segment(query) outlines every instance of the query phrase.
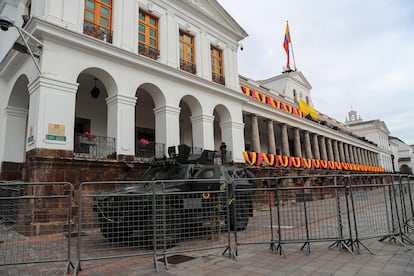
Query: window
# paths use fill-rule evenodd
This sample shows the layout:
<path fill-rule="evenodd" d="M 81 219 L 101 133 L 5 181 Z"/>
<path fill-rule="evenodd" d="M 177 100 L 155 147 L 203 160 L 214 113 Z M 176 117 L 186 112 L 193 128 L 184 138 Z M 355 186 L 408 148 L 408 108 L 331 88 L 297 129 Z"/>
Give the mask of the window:
<path fill-rule="evenodd" d="M 293 89 L 293 93 L 294 103 L 297 103 L 297 93 L 295 89 Z"/>
<path fill-rule="evenodd" d="M 107 42 L 112 43 L 112 0 L 85 0 L 84 21 L 84 33 Z"/>
<path fill-rule="evenodd" d="M 225 83 L 223 68 L 222 50 L 219 49 L 215 47 L 211 46 L 211 63 L 212 79 L 213 81 L 224 85 Z"/>
<path fill-rule="evenodd" d="M 194 41 L 194 37 L 191 35 L 187 33 L 180 30 L 179 35 L 180 58 L 180 69 L 195 74 L 196 72 L 195 60 Z"/>
<path fill-rule="evenodd" d="M 153 59 L 157 59 L 159 54 L 158 45 L 158 19 L 149 14 L 143 10 L 139 10 L 138 34 L 138 54 L 144 55 Z"/>

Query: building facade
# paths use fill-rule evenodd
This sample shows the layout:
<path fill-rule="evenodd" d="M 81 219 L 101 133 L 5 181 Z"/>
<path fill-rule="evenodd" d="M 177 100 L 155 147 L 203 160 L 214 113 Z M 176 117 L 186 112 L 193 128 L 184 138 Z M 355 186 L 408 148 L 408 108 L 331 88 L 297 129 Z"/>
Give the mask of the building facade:
<path fill-rule="evenodd" d="M 380 151 L 378 157 L 380 166 L 384 167 L 386 171 L 391 172 L 395 171 L 395 164 L 393 167 L 393 160 L 399 155 L 394 155 L 392 146 L 389 140 L 390 131 L 388 129 L 384 121 L 378 119 L 374 120 L 365 121 L 358 115 L 356 111 L 351 110 L 348 114 L 348 118 L 346 118 L 346 124 L 354 134 L 358 135 L 365 138 L 370 141 L 374 142 L 378 147 Z"/>
<path fill-rule="evenodd" d="M 280 159 L 284 165 L 288 159 L 297 167 L 308 167 L 310 160 L 322 161 L 323 168 L 338 169 L 354 164 L 356 170 L 381 172 L 381 147 L 349 132 L 345 125 L 314 110 L 310 92 L 311 86 L 301 72 L 289 71 L 268 80 L 256 81 L 238 75 L 237 55 L 240 50 L 239 42 L 248 35 L 239 24 L 215 1 L 173 0 L 147 0 L 127 1 L 105 0 L 76 0 L 72 1 L 54 0 L 0 1 L 2 24 L 0 52 L 0 167 L 2 178 L 9 178 L 6 173 L 26 169 L 28 176 L 16 175 L 27 180 L 39 180 L 31 168 L 44 169 L 46 160 L 68 165 L 79 159 L 97 163 L 109 160 L 114 164 L 118 162 L 135 162 L 148 152 L 150 157 L 163 158 L 174 152 L 176 145 L 187 144 L 196 152 L 202 149 L 217 150 L 223 141 L 231 155 L 227 158 L 235 163 L 276 166 L 273 162 L 259 163 L 261 157 Z M 30 49 L 17 52 L 15 42 L 22 44 L 22 37 L 28 40 Z M 19 32 L 20 28 L 40 41 Z M 7 29 L 5 23 L 15 24 Z"/>
<path fill-rule="evenodd" d="M 390 144 L 392 144 L 396 145 L 395 149 L 394 160 L 394 165 L 397 172 L 405 174 L 413 174 L 414 168 L 414 151 L 413 147 L 408 145 L 397 137 L 390 136 L 389 138 Z"/>

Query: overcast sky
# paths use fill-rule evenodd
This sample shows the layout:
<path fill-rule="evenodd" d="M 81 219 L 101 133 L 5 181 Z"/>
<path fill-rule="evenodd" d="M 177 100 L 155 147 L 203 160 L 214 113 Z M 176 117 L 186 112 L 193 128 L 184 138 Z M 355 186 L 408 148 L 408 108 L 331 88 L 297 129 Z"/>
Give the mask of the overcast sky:
<path fill-rule="evenodd" d="M 414 144 L 414 0 L 344 0 L 340 1 L 324 0 L 291 0 L 287 1 L 273 0 L 217 0 L 249 35 L 242 43 L 245 49 L 239 52 L 239 74 L 257 80 L 266 79 L 282 73 L 282 68 L 286 63 L 286 55 L 282 46 L 286 24 L 288 20 L 297 69 L 302 72 L 312 86 L 311 94 L 315 108 L 343 123 L 351 107 L 365 120 L 379 119 L 385 122 L 392 136 L 396 136 L 408 144 Z"/>

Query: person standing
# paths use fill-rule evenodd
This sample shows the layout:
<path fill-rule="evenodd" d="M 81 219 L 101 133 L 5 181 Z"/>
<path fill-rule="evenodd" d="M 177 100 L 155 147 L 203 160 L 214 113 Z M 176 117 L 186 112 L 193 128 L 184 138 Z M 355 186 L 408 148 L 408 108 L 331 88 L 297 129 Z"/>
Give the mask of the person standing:
<path fill-rule="evenodd" d="M 227 146 L 226 146 L 225 142 L 222 142 L 220 147 L 221 159 L 223 165 L 226 161 Z"/>

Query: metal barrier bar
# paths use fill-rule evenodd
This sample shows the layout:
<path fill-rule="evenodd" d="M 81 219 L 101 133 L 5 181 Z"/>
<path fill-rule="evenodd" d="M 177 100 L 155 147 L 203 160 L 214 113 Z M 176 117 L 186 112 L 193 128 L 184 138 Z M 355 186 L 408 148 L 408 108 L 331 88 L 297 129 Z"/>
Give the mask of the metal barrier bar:
<path fill-rule="evenodd" d="M 336 208 L 338 216 L 338 231 L 339 235 L 337 240 L 328 247 L 332 247 L 335 245 L 340 248 L 346 250 L 352 254 L 354 244 L 353 243 L 352 235 L 351 218 L 349 210 L 350 210 L 349 201 L 349 189 L 346 181 L 342 181 L 342 193 L 336 187 L 335 189 Z M 337 176 L 334 176 L 334 186 L 338 187 L 338 181 Z M 345 210 L 342 205 L 345 203 Z M 346 216 L 344 216 L 343 212 L 346 212 Z M 348 236 L 346 237 L 345 233 L 348 233 Z"/>
<path fill-rule="evenodd" d="M 227 185 L 224 180 L 216 179 L 198 180 L 177 180 L 150 182 L 106 182 L 82 183 L 80 187 L 80 197 L 78 225 L 78 260 L 74 271 L 74 275 L 84 268 L 85 263 L 93 261 L 95 265 L 108 265 L 108 259 L 141 257 L 147 264 L 151 259 L 155 268 L 159 272 L 158 261 L 162 260 L 168 269 L 168 255 L 175 253 L 199 250 L 223 248 L 231 257 L 232 251 L 230 244 L 230 219 L 227 198 Z"/>
<path fill-rule="evenodd" d="M 66 275 L 71 268 L 72 208 L 77 208 L 77 241 L 72 244 L 77 250 L 77 261 L 73 271 L 74 276 L 82 269 L 89 269 L 114 264 L 118 258 L 128 258 L 136 263 L 151 264 L 159 271 L 158 261 L 162 261 L 168 270 L 169 256 L 178 253 L 193 254 L 196 250 L 223 249 L 223 254 L 236 259 L 240 248 L 248 244 L 267 244 L 272 252 L 285 256 L 284 245 L 289 244 L 302 244 L 301 250 L 310 253 L 311 243 L 332 241 L 331 247 L 336 246 L 351 253 L 360 253 L 361 246 L 373 255 L 374 253 L 363 244 L 364 240 L 374 238 L 387 239 L 404 245 L 414 243 L 406 234 L 414 229 L 414 209 L 411 188 L 414 178 L 406 175 L 366 174 L 367 175 L 293 176 L 240 179 L 228 183 L 219 179 L 207 179 L 136 182 L 107 182 L 81 183 L 79 190 L 79 201 L 73 199 L 74 189 L 70 183 L 40 183 L 0 182 L 0 262 L 0 266 L 57 262 L 65 262 L 63 270 Z"/>
<path fill-rule="evenodd" d="M 316 177 L 289 177 L 279 178 L 280 180 L 299 181 L 289 187 L 278 187 L 277 190 L 280 199 L 288 203 L 277 206 L 281 215 L 278 223 L 278 227 L 288 229 L 280 232 L 282 244 L 293 243 L 303 243 L 302 249 L 307 248 L 306 252 L 310 253 L 310 242 L 332 241 L 341 243 L 345 241 L 344 233 L 347 229 L 346 221 L 344 222 L 347 213 L 345 193 L 345 185 L 337 185 L 337 176 L 330 176 L 331 185 L 320 186 L 312 185 L 312 182 Z M 307 183 L 305 187 L 305 180 Z"/>
<path fill-rule="evenodd" d="M 231 221 L 228 207 L 227 194 L 227 183 L 222 180 L 217 179 L 215 180 L 165 181 L 155 183 L 155 202 L 154 206 L 155 210 L 154 215 L 156 227 L 154 229 L 154 245 L 155 259 L 159 256 L 163 256 L 165 265 L 168 270 L 168 255 L 184 252 L 211 249 L 223 248 L 224 252 L 229 251 L 229 256 L 233 255 L 230 245 L 230 229 Z M 166 192 L 169 190 L 168 186 L 175 185 L 181 182 L 186 182 L 182 185 L 192 185 L 191 191 L 187 192 Z"/>
<path fill-rule="evenodd" d="M 413 222 L 414 209 L 412 197 L 410 184 L 409 177 L 405 175 L 400 175 L 399 183 L 400 191 L 400 195 L 403 207 L 403 229 L 406 234 L 410 231 L 414 230 L 414 226 L 409 224 L 411 223 L 409 222 Z"/>
<path fill-rule="evenodd" d="M 405 191 L 404 193 L 406 198 L 409 203 L 407 214 L 406 222 L 405 222 L 407 229 L 408 227 L 407 231 L 414 230 L 414 207 L 413 198 L 412 194 L 411 185 L 414 185 L 414 177 L 405 176 L 404 175 L 403 180 L 405 179 Z M 410 179 L 413 178 L 413 180 Z"/>
<path fill-rule="evenodd" d="M 239 245 L 248 244 L 269 244 L 272 251 L 276 251 L 275 247 L 277 242 L 275 238 L 273 218 L 273 213 L 275 209 L 275 188 L 276 183 L 274 178 L 256 178 L 250 181 L 256 182 L 256 188 L 245 187 L 245 179 L 236 179 L 233 183 L 231 211 L 233 222 L 230 229 L 234 232 L 235 248 L 236 256 L 237 254 Z"/>
<path fill-rule="evenodd" d="M 264 178 L 253 179 L 260 184 L 256 189 L 239 189 L 236 183 L 235 188 L 235 203 L 234 208 L 236 223 L 247 225 L 239 231 L 234 231 L 236 248 L 240 245 L 247 244 L 269 244 L 271 251 L 285 255 L 281 245 L 291 243 L 303 243 L 302 249 L 306 248 L 306 252 L 310 253 L 310 242 L 334 241 L 343 248 L 350 250 L 345 242 L 353 240 L 345 237 L 345 233 L 349 233 L 350 226 L 345 189 L 345 185 L 337 183 L 337 176 L 329 176 L 333 183 L 331 185 L 319 186 L 315 184 L 315 180 L 323 176 L 290 176 L 286 177 Z M 243 203 L 248 191 L 251 195 L 252 207 L 251 217 L 248 221 L 244 219 L 248 213 L 246 204 L 237 205 L 238 201 Z M 342 175 L 340 180 L 344 182 Z"/>
<path fill-rule="evenodd" d="M 352 214 L 353 222 L 353 235 L 355 238 L 353 242 L 352 250 L 360 254 L 360 245 L 372 254 L 374 254 L 371 250 L 362 243 L 362 239 L 368 239 L 382 236 L 390 233 L 389 220 L 387 205 L 386 183 L 384 183 L 384 179 L 381 175 L 381 183 L 363 184 L 353 184 L 353 181 L 358 180 L 360 176 L 351 176 L 347 177 L 348 181 L 349 199 L 351 204 L 351 208 L 349 212 Z"/>
<path fill-rule="evenodd" d="M 78 219 L 77 263 L 74 270 L 74 276 L 85 267 L 81 264 L 93 261 L 95 265 L 108 265 L 111 261 L 110 259 L 134 257 L 140 256 L 146 258 L 145 262 L 152 261 L 150 257 L 154 255 L 151 250 L 152 244 L 152 239 L 151 237 L 153 221 L 152 214 L 153 192 L 154 182 L 142 182 L 124 181 L 122 182 L 89 182 L 81 183 L 79 200 Z M 134 190 L 138 191 L 136 194 Z"/>
<path fill-rule="evenodd" d="M 0 233 L 0 266 L 15 265 L 24 265 L 55 262 L 63 262 L 62 271 L 65 275 L 69 272 L 71 264 L 70 253 L 71 255 L 71 235 L 72 201 L 73 187 L 70 183 L 62 182 L 39 182 L 33 183 L 14 182 L 10 183 L 0 183 Z M 32 273 L 36 274 L 41 272 L 33 268 Z"/>

